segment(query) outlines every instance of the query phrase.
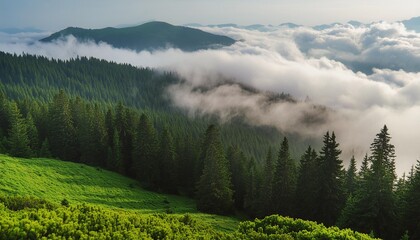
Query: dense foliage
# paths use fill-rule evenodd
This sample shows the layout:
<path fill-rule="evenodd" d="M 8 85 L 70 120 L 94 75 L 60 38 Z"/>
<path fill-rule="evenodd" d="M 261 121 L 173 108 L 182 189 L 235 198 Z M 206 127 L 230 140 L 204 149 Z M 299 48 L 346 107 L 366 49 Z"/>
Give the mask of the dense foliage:
<path fill-rule="evenodd" d="M 44 200 L 30 198 L 0 197 L 0 239 L 131 239 L 367 239 L 372 239 L 367 235 L 354 232 L 348 229 L 341 230 L 336 227 L 327 228 L 314 222 L 306 221 L 273 215 L 262 220 L 248 221 L 241 223 L 239 229 L 235 232 L 225 233 L 216 230 L 187 214 L 181 215 L 159 214 L 140 214 L 131 212 L 106 209 L 84 204 L 80 205 L 60 206 L 49 203 L 43 205 Z M 14 207 L 9 206 L 10 201 L 14 203 Z M 28 205 L 27 201 L 36 203 Z"/>
<path fill-rule="evenodd" d="M 301 240 L 318 239 L 354 239 L 362 240 L 374 239 L 367 234 L 363 234 L 347 229 L 342 230 L 337 227 L 325 227 L 324 225 L 309 221 L 305 221 L 300 219 L 295 219 L 276 215 L 272 215 L 261 220 L 257 219 L 254 221 L 248 221 L 240 223 L 238 232 L 240 232 L 239 239 L 273 239 L 290 240 L 297 239 Z"/>
<path fill-rule="evenodd" d="M 109 210 L 102 208 L 89 205 L 63 206 L 55 206 L 51 208 L 46 208 L 34 206 L 26 206 L 26 201 L 19 201 L 22 205 L 23 210 L 17 210 L 11 208 L 0 201 L 0 238 L 5 239 L 114 239 L 204 239 L 208 238 L 219 239 L 225 234 L 218 232 L 198 221 L 194 219 L 188 214 L 179 216 L 180 215 L 154 214 L 150 215 L 133 213 L 124 211 Z"/>
<path fill-rule="evenodd" d="M 138 180 L 145 187 L 154 191 L 195 196 L 198 208 L 203 211 L 227 215 L 236 209 L 252 217 L 261 217 L 273 214 L 279 214 L 318 221 L 330 226 L 337 224 L 387 239 L 396 239 L 404 234 L 416 238 L 419 232 L 419 166 L 412 170 L 408 178 L 397 179 L 395 172 L 395 151 L 386 125 L 381 129 L 371 145 L 371 154 L 366 156 L 358 173 L 353 161 L 347 172 L 343 167 L 339 145 L 333 132 L 324 134 L 322 149 L 318 152 L 309 146 L 297 167 L 290 150 L 298 148 L 287 137 L 280 143 L 278 134 L 269 133 L 268 129 L 247 127 L 239 120 L 220 126 L 209 124 L 213 121 L 208 118 L 188 119 L 179 111 L 171 107 L 162 96 L 166 85 L 179 81 L 174 74 L 160 74 L 154 71 L 85 58 L 68 61 L 58 61 L 30 56 L 15 56 L 0 53 L 0 152 L 21 157 L 52 157 L 104 168 Z M 268 150 L 276 143 L 276 151 Z"/>
<path fill-rule="evenodd" d="M 51 59 L 39 56 L 25 55 L 19 56 L 0 52 L 0 93 L 9 99 L 17 102 L 21 112 L 25 116 L 30 111 L 35 124 L 38 120 L 33 112 L 43 108 L 52 101 L 54 96 L 62 89 L 70 99 L 79 97 L 90 103 L 95 103 L 102 111 L 113 108 L 120 103 L 125 107 L 147 114 L 150 121 L 156 129 L 160 131 L 166 126 L 170 126 L 169 130 L 176 145 L 180 148 L 188 138 L 188 147 L 191 143 L 198 144 L 195 151 L 199 151 L 200 139 L 208 126 L 216 121 L 210 116 L 190 118 L 180 110 L 174 107 L 168 99 L 166 90 L 169 85 L 177 83 L 183 80 L 174 73 L 164 73 L 146 68 L 138 68 L 125 64 L 117 64 L 92 58 L 83 57 L 66 61 Z M 278 145 L 283 138 L 281 134 L 269 127 L 252 127 L 238 119 L 221 126 L 221 135 L 224 146 L 235 145 L 239 146 L 247 156 L 252 157 L 258 162 L 262 162 L 269 147 Z M 291 149 L 292 156 L 304 150 L 299 148 L 300 144 L 292 144 Z M 290 142 L 304 142 L 308 140 L 300 140 L 296 137 L 289 137 Z M 40 133 L 44 137 L 46 129 L 45 125 Z M 8 119 L 0 117 L 0 122 L 4 123 Z M 287 98 L 287 95 L 281 95 L 277 98 Z M 118 137 L 110 135 L 108 138 Z M 114 115 L 118 113 L 114 111 Z"/>

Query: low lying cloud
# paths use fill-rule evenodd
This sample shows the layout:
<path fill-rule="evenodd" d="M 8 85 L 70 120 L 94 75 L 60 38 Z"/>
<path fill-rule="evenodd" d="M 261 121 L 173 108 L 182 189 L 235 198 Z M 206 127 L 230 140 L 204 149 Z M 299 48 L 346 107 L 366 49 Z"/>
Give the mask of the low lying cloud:
<path fill-rule="evenodd" d="M 90 56 L 116 62 L 176 71 L 185 80 L 168 88 L 167 92 L 174 105 L 187 110 L 191 115 L 200 114 L 216 114 L 223 122 L 235 117 L 242 117 L 251 124 L 275 126 L 280 132 L 299 134 L 304 137 L 321 137 L 327 130 L 335 131 L 343 150 L 343 158 L 346 162 L 354 152 L 359 159 L 369 150 L 370 144 L 377 133 L 384 124 L 388 125 L 397 153 L 397 169 L 399 173 L 407 171 L 420 155 L 420 151 L 416 139 L 420 139 L 420 130 L 417 123 L 420 115 L 420 34 L 406 30 L 402 24 L 382 22 L 364 25 L 339 24 L 320 30 L 304 27 L 290 28 L 284 27 L 271 27 L 262 31 L 228 27 L 201 27 L 207 31 L 230 36 L 240 41 L 231 46 L 216 50 L 205 50 L 193 52 L 185 52 L 175 49 L 170 49 L 151 52 L 137 52 L 124 49 L 116 49 L 105 43 L 80 43 L 73 36 L 51 43 L 6 41 L 0 36 L 0 50 L 15 53 L 27 53 L 41 55 L 53 58 L 68 59 L 80 56 Z M 282 92 L 291 94 L 295 100 L 291 101 L 273 97 Z M 246 89 L 257 89 L 252 91 Z"/>

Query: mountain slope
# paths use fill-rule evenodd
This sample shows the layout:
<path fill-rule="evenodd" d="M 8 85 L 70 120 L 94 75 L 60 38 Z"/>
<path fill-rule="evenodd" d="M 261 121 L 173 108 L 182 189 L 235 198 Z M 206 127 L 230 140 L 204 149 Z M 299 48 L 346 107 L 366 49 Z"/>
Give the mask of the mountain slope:
<path fill-rule="evenodd" d="M 217 35 L 192 28 L 179 26 L 175 26 L 162 22 L 150 22 L 135 27 L 119 28 L 87 29 L 70 27 L 55 33 L 48 37 L 40 40 L 44 42 L 49 42 L 70 35 L 72 35 L 81 41 L 92 40 L 96 42 L 105 42 L 115 47 L 132 49 L 136 51 L 162 49 L 169 47 L 174 47 L 182 50 L 189 51 L 227 46 L 232 44 L 236 41 L 226 36 Z"/>
<path fill-rule="evenodd" d="M 232 218 L 199 213 L 195 209 L 193 201 L 185 198 L 148 192 L 140 188 L 134 181 L 114 173 L 80 164 L 49 159 L 26 159 L 16 158 L 0 155 L 0 239 L 62 239 L 62 237 L 77 239 L 235 239 L 333 239 L 341 238 L 346 239 L 371 239 L 368 235 L 355 232 L 349 229 L 340 229 L 336 227 L 328 228 L 314 222 L 307 221 L 274 215 L 261 220 L 240 222 L 237 232 L 238 221 Z M 60 201 L 65 198 L 69 201 L 69 206 L 59 206 Z M 176 214 L 164 214 L 171 211 Z M 21 196 L 38 196 L 36 198 Z"/>
<path fill-rule="evenodd" d="M 191 199 L 173 195 L 168 195 L 147 191 L 141 188 L 136 181 L 122 176 L 116 173 L 82 164 L 49 159 L 30 159 L 16 158 L 0 155 L 0 194 L 24 196 L 36 196 L 58 204 L 64 199 L 67 199 L 71 205 L 76 204 L 87 203 L 111 209 L 119 209 L 130 210 L 139 213 L 162 213 L 169 212 L 177 214 L 192 213 L 192 217 L 197 217 L 219 229 L 232 230 L 236 228 L 238 221 L 232 218 L 199 213 L 196 209 L 195 202 Z"/>

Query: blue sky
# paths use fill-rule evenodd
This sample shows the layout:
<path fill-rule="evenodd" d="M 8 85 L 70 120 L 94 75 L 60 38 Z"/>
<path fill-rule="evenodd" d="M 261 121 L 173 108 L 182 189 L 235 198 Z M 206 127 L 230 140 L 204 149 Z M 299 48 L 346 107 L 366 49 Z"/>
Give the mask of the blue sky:
<path fill-rule="evenodd" d="M 70 26 L 77 26 L 91 28 L 97 28 L 109 26 L 117 26 L 123 24 L 134 24 L 154 20 L 166 21 L 175 24 L 199 23 L 204 24 L 234 23 L 241 24 L 279 24 L 285 22 L 293 22 L 306 25 L 312 25 L 335 22 L 345 22 L 351 20 L 366 22 L 383 20 L 392 21 L 406 19 L 420 15 L 420 1 L 416 0 L 345 0 L 256 0 L 118 0 L 22 0 L 0 0 L 0 28 L 13 27 L 33 27 L 46 30 L 56 30 Z"/>

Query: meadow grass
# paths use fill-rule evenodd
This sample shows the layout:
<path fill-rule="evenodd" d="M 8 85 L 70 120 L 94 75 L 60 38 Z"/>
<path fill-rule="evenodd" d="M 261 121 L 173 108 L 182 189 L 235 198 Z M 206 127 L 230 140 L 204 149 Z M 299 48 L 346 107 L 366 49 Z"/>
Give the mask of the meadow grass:
<path fill-rule="evenodd" d="M 237 228 L 239 220 L 233 217 L 221 216 L 201 213 L 197 211 L 194 200 L 184 197 L 174 195 L 162 194 L 149 191 L 142 188 L 137 181 L 120 175 L 110 171 L 81 164 L 51 159 L 41 158 L 26 159 L 10 157 L 5 155 L 0 155 L 0 193 L 10 195 L 33 196 L 45 199 L 58 204 L 64 199 L 68 200 L 70 204 L 87 203 L 117 210 L 132 211 L 142 214 L 161 213 L 166 213 L 181 214 L 190 213 L 192 217 L 209 224 L 221 231 L 232 231 Z"/>

